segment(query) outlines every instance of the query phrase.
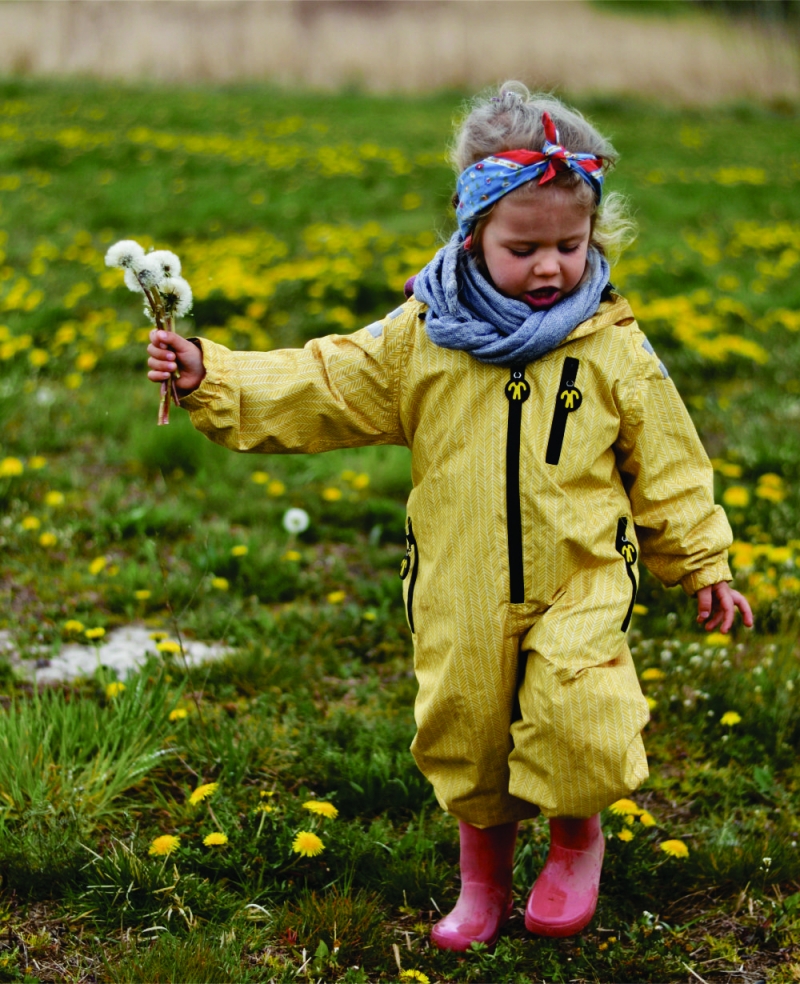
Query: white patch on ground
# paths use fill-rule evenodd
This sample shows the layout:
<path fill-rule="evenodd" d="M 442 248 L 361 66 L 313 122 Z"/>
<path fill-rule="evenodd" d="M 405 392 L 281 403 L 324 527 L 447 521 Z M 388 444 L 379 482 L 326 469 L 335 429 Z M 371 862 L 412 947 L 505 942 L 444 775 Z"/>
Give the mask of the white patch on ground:
<path fill-rule="evenodd" d="M 70 643 L 64 645 L 56 656 L 43 649 L 40 658 L 22 659 L 16 652 L 10 633 L 0 631 L 0 655 L 8 658 L 17 673 L 30 681 L 40 683 L 53 683 L 91 677 L 100 665 L 116 672 L 120 680 L 142 668 L 149 657 L 157 656 L 156 641 L 150 638 L 152 629 L 142 626 L 131 625 L 110 631 L 98 645 Z M 193 668 L 205 662 L 221 658 L 230 653 L 230 649 L 224 646 L 183 639 L 187 663 Z"/>

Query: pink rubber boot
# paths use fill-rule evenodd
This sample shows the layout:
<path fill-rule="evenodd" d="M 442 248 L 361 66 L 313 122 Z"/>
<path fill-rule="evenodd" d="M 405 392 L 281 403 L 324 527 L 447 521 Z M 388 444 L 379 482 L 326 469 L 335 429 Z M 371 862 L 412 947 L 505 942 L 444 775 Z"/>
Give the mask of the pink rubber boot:
<path fill-rule="evenodd" d="M 525 914 L 525 925 L 530 932 L 549 937 L 562 937 L 575 934 L 585 927 L 593 917 L 596 908 L 605 844 L 598 814 L 588 819 L 554 818 L 550 820 L 551 843 L 547 860 L 531 891 Z"/>
<path fill-rule="evenodd" d="M 432 928 L 431 941 L 441 949 L 465 952 L 474 940 L 492 946 L 496 940 L 500 929 L 512 913 L 512 879 L 513 859 L 518 823 L 512 822 L 480 830 L 460 820 L 459 825 L 460 839 L 461 892 L 455 908 Z"/>

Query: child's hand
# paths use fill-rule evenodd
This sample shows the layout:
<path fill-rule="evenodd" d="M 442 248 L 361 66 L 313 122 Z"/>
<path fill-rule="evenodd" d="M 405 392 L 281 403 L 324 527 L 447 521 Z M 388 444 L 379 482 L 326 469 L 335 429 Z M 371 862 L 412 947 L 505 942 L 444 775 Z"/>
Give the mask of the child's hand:
<path fill-rule="evenodd" d="M 147 348 L 149 370 L 148 377 L 152 382 L 161 383 L 168 379 L 176 367 L 180 373 L 180 378 L 177 384 L 179 393 L 185 395 L 197 388 L 203 380 L 205 373 L 202 351 L 198 346 L 176 333 L 154 329 L 150 334 L 150 343 Z"/>
<path fill-rule="evenodd" d="M 718 627 L 722 633 L 727 633 L 732 627 L 737 607 L 741 613 L 744 625 L 751 628 L 753 624 L 753 615 L 749 604 L 744 596 L 738 592 L 731 589 L 728 583 L 723 581 L 700 589 L 697 593 L 698 613 L 697 622 L 702 625 L 710 616 L 711 620 L 704 626 L 708 632 Z"/>

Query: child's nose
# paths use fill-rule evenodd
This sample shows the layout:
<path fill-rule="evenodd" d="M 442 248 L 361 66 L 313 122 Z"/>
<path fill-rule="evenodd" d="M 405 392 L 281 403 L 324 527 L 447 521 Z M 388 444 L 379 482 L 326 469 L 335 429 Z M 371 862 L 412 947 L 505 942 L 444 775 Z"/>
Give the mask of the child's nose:
<path fill-rule="evenodd" d="M 537 253 L 533 269 L 535 275 L 544 277 L 556 275 L 559 271 L 560 267 L 557 253 L 548 251 Z"/>

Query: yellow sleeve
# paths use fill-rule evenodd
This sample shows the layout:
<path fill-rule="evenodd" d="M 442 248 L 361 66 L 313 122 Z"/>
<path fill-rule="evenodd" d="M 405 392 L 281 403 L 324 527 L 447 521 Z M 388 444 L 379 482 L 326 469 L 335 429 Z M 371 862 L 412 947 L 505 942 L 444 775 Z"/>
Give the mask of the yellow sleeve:
<path fill-rule="evenodd" d="M 615 447 L 618 465 L 630 500 L 642 560 L 650 571 L 667 586 L 681 585 L 687 594 L 694 595 L 701 587 L 733 579 L 727 561 L 727 550 L 734 539 L 723 508 L 714 504 L 712 467 L 687 410 L 675 386 L 639 329 L 632 333 L 634 348 L 634 367 L 628 379 L 619 385 L 618 397 L 622 418 L 619 437 Z"/>
<path fill-rule="evenodd" d="M 304 348 L 260 352 L 232 351 L 207 339 L 195 340 L 202 346 L 206 376 L 200 387 L 180 401 L 189 412 L 194 426 L 215 442 L 236 451 L 268 453 L 315 453 L 339 448 L 381 444 L 406 444 L 399 417 L 399 387 L 407 330 L 414 325 L 416 313 L 408 303 L 383 320 L 347 336 L 333 335 L 310 341 Z"/>

